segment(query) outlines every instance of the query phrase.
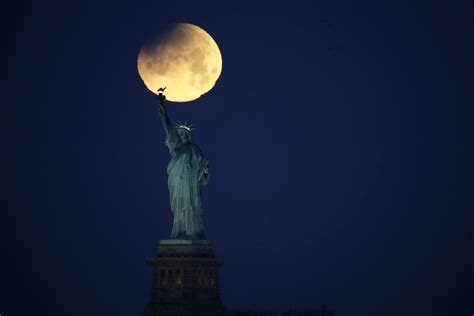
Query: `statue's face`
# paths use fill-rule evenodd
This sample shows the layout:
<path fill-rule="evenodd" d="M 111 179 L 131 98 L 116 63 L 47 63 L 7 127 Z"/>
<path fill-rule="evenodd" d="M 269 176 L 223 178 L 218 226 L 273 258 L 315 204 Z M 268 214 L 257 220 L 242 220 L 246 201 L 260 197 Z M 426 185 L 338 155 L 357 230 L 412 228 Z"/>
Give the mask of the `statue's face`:
<path fill-rule="evenodd" d="M 185 130 L 181 128 L 178 129 L 178 134 L 180 139 L 182 143 L 186 144 L 190 142 L 191 142 L 191 134 Z"/>

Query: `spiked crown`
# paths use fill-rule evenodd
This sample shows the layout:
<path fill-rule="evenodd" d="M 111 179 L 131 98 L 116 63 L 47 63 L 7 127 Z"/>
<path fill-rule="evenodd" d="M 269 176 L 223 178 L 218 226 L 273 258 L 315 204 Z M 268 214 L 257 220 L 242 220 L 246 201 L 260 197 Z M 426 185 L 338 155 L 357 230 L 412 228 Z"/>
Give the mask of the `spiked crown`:
<path fill-rule="evenodd" d="M 175 123 L 175 128 L 179 129 L 183 129 L 189 133 L 192 134 L 192 130 L 193 131 L 196 129 L 191 125 L 190 125 L 186 122 L 183 123 L 181 122 L 177 123 Z"/>

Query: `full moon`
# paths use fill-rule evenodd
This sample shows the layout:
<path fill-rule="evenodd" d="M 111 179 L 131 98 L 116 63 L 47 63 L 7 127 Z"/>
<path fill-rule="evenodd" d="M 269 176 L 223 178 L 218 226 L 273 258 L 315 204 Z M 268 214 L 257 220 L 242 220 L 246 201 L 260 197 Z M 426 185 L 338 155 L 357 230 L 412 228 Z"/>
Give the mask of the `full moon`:
<path fill-rule="evenodd" d="M 195 100 L 213 88 L 222 71 L 222 57 L 218 46 L 211 36 L 205 31 L 197 26 L 186 23 L 178 23 L 172 25 L 156 39 L 145 44 L 141 49 L 138 56 L 137 65 L 139 74 L 148 89 L 156 94 L 159 88 L 166 87 L 165 93 L 167 100 L 175 102 L 185 102 Z"/>

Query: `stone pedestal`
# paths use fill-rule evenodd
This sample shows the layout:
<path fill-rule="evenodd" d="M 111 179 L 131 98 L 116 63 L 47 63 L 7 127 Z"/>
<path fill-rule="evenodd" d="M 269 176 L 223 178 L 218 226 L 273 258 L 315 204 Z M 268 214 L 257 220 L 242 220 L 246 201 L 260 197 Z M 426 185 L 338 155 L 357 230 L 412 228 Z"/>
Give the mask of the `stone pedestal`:
<path fill-rule="evenodd" d="M 225 316 L 225 309 L 220 300 L 219 275 L 219 269 L 223 264 L 223 260 L 215 257 L 211 243 L 205 240 L 194 241 L 188 240 L 161 240 L 158 248 L 158 252 L 155 256 L 147 258 L 147 263 L 152 269 L 152 281 L 149 301 L 145 308 L 144 316 Z"/>

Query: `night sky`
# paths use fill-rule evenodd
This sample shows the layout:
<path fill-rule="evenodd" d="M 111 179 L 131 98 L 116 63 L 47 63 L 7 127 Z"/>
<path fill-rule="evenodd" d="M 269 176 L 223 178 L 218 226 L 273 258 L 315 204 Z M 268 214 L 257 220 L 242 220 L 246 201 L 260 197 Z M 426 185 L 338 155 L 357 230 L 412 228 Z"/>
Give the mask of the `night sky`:
<path fill-rule="evenodd" d="M 166 168 L 169 158 L 156 102 L 137 74 L 136 59 L 142 45 L 174 21 L 196 24 L 210 33 L 220 47 L 223 58 L 223 72 L 213 90 L 194 102 L 168 105 L 170 119 L 187 121 L 197 127 L 193 138 L 209 159 L 213 175 L 204 191 L 205 231 L 225 263 L 221 271 L 222 301 L 229 308 L 257 308 L 275 310 L 326 305 L 340 315 L 362 316 L 441 315 L 472 315 L 474 311 L 474 195 L 472 107 L 474 103 L 474 5 L 472 1 L 419 2 L 381 1 L 270 2 L 136 1 L 47 1 L 18 2 L 2 8 L 3 75 L 1 113 L 2 128 L 0 312 L 2 316 L 30 315 L 69 316 L 100 315 L 141 315 L 149 296 L 150 270 L 144 259 L 154 254 L 159 240 L 170 237 L 172 218 L 168 197 Z"/>

